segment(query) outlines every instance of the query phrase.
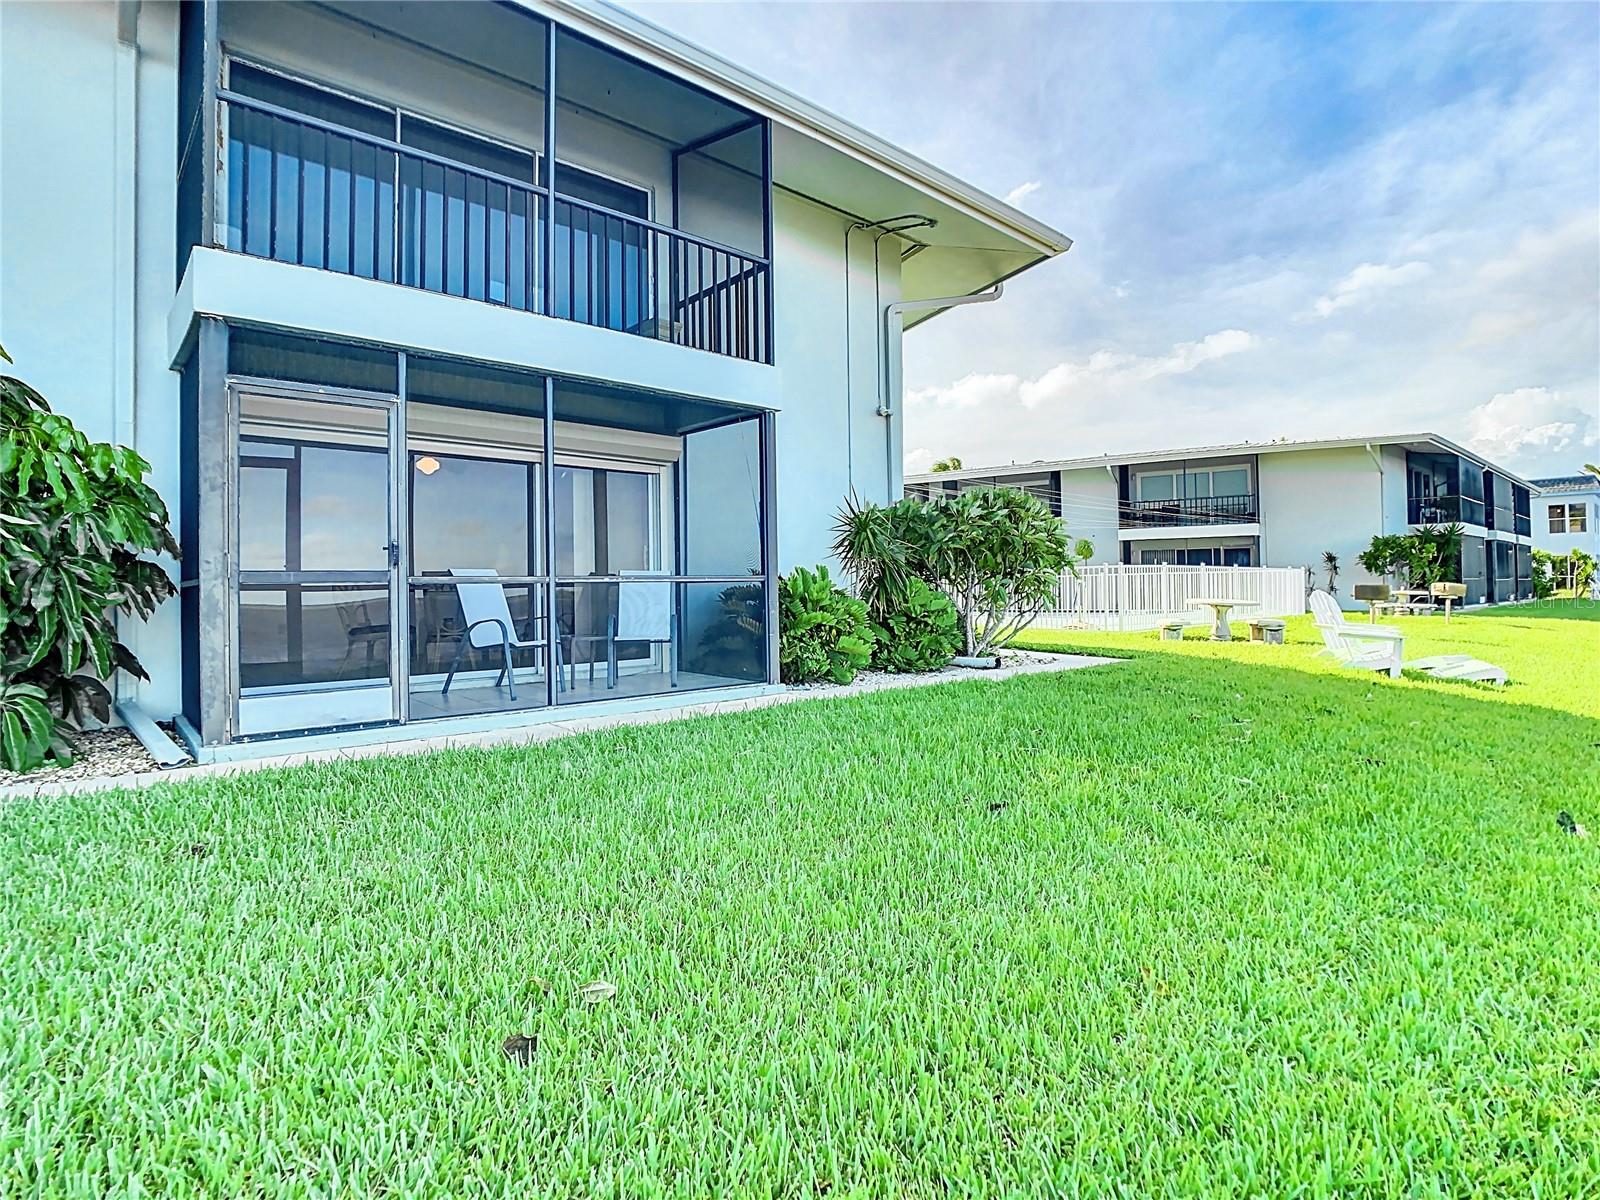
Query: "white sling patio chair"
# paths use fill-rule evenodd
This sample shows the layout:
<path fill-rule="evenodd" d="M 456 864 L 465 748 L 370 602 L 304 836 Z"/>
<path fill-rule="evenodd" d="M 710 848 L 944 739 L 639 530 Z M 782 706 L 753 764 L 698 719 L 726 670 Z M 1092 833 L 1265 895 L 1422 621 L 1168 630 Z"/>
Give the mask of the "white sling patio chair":
<path fill-rule="evenodd" d="M 661 572 L 639 571 L 621 571 L 622 580 L 617 589 L 617 607 L 608 631 L 607 687 L 616 688 L 618 680 L 617 642 L 641 642 L 664 645 L 671 688 L 678 686 L 674 596 L 676 585 Z"/>
<path fill-rule="evenodd" d="M 500 646 L 503 664 L 494 686 L 508 683 L 511 700 L 517 700 L 511 650 L 545 648 L 549 654 L 549 641 L 543 638 L 525 639 L 517 636 L 504 587 L 494 569 L 451 568 L 449 573 L 456 580 L 455 587 L 465 623 L 455 657 L 445 680 L 441 694 L 448 694 L 453 679 L 468 648 L 485 649 Z M 559 664 L 556 664 L 558 687 L 560 682 Z"/>

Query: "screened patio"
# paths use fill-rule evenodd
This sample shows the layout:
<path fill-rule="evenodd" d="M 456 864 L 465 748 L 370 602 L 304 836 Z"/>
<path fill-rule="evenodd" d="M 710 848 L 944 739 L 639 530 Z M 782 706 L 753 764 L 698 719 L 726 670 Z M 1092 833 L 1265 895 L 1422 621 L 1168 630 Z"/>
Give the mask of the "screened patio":
<path fill-rule="evenodd" d="M 230 503 L 223 583 L 232 638 L 220 659 L 196 612 L 187 634 L 199 662 L 190 724 L 220 723 L 220 741 L 503 714 L 775 682 L 771 643 L 770 416 L 760 410 L 569 380 L 476 363 L 317 340 L 209 321 L 210 342 L 190 365 L 201 373 L 224 341 Z"/>

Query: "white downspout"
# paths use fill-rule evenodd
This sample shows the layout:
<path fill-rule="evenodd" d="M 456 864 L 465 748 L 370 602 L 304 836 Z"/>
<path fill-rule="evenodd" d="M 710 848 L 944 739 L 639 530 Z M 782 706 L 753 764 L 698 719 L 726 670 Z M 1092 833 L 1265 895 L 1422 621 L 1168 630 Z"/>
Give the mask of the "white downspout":
<path fill-rule="evenodd" d="M 1384 491 L 1385 477 L 1380 451 L 1376 450 L 1372 444 L 1368 443 L 1364 448 L 1376 465 L 1379 475 L 1380 486 L 1379 491 L 1380 510 L 1379 531 L 1380 535 L 1386 534 L 1385 522 L 1386 506 L 1386 499 Z"/>
<path fill-rule="evenodd" d="M 942 297 L 890 303 L 884 310 L 883 389 L 876 412 L 885 420 L 886 468 L 886 487 L 889 504 L 895 501 L 892 484 L 895 472 L 893 432 L 894 400 L 899 384 L 903 319 L 904 313 L 949 308 L 967 305 L 993 302 L 1003 296 L 1004 284 L 1001 280 L 991 290 L 970 295 Z"/>
<path fill-rule="evenodd" d="M 137 35 L 140 4 L 135 0 L 120 0 L 116 8 L 116 43 L 114 51 L 114 90 L 117 100 L 114 121 L 113 243 L 112 330 L 112 429 L 111 442 L 137 449 L 137 360 L 138 314 L 137 229 L 139 152 L 138 131 L 140 52 Z M 124 672 L 117 671 L 110 682 L 116 704 L 136 697 L 139 685 Z M 114 621 L 116 636 L 123 635 L 120 614 Z"/>

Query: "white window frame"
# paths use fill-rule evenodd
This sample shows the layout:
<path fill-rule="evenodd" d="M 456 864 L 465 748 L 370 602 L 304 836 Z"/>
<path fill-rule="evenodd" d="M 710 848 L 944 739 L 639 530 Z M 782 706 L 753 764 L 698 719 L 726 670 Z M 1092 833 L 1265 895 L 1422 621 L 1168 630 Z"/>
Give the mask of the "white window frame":
<path fill-rule="evenodd" d="M 1177 503 L 1187 499 L 1214 499 L 1213 477 L 1216 471 L 1242 470 L 1245 475 L 1245 492 L 1228 494 L 1253 495 L 1254 479 L 1250 464 L 1246 462 L 1230 462 L 1195 468 L 1173 468 L 1135 472 L 1135 498 L 1140 502 L 1162 503 L 1167 501 L 1156 499 L 1147 500 L 1143 495 L 1143 481 L 1148 478 L 1166 477 L 1172 480 L 1174 494 L 1170 502 Z M 1207 478 L 1208 492 L 1204 497 L 1191 493 L 1188 481 L 1203 475 Z"/>

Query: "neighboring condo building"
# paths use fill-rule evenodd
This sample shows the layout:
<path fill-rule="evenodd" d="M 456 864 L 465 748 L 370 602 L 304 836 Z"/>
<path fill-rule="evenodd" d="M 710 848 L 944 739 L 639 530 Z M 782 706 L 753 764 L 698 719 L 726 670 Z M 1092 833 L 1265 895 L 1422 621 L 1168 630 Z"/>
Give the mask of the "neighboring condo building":
<path fill-rule="evenodd" d="M 1533 524 L 1533 540 L 1536 548 L 1563 556 L 1578 549 L 1600 559 L 1600 476 L 1585 474 L 1542 479 L 1531 481 L 1540 492 L 1534 499 Z"/>
<path fill-rule="evenodd" d="M 1455 521 L 1464 527 L 1463 551 L 1453 575 L 1467 586 L 1467 604 L 1531 598 L 1532 490 L 1528 482 L 1438 435 L 1425 434 L 1260 443 L 1038 462 L 906 476 L 906 493 L 925 496 L 968 487 L 1000 485 L 1022 488 L 1045 498 L 1066 521 L 1070 536 L 1094 542 L 1094 563 L 1307 566 L 1316 580 L 1325 580 L 1324 554 L 1331 551 L 1340 563 L 1336 584 L 1341 601 L 1352 607 L 1351 584 L 1372 581 L 1355 560 L 1375 536 Z"/>

